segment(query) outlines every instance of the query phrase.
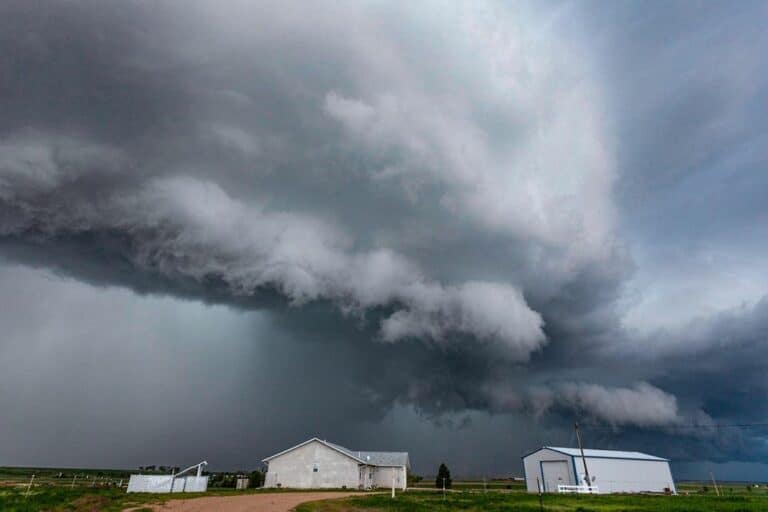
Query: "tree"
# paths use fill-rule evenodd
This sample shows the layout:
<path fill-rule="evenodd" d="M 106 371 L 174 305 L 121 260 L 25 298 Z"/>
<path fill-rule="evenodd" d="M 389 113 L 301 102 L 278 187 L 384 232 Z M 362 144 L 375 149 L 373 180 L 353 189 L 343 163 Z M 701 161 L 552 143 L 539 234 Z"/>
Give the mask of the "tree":
<path fill-rule="evenodd" d="M 264 472 L 257 470 L 251 472 L 249 476 L 250 478 L 250 487 L 262 487 L 264 482 Z"/>
<path fill-rule="evenodd" d="M 439 468 L 435 483 L 436 488 L 442 489 L 443 487 L 447 488 L 451 488 L 451 479 L 450 472 L 446 465 L 442 463 Z"/>
<path fill-rule="evenodd" d="M 406 481 L 407 479 L 408 486 L 412 486 L 417 483 L 423 480 L 423 477 L 415 474 L 413 474 L 409 471 L 408 470 L 406 477 Z"/>

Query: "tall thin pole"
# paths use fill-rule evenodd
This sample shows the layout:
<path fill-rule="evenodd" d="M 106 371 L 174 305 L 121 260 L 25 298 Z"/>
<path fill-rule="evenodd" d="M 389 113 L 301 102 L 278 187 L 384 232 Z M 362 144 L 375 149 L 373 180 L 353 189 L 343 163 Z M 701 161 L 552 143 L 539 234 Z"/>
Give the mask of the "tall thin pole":
<path fill-rule="evenodd" d="M 589 474 L 582 444 L 578 421 L 575 424 L 575 429 L 576 435 L 578 442 L 581 455 L 586 478 L 587 486 L 591 487 L 591 480 Z"/>
<path fill-rule="evenodd" d="M 540 508 L 541 512 L 545 511 L 544 510 L 543 504 L 542 489 L 539 479 L 538 475 L 536 478 L 538 493 Z"/>
<path fill-rule="evenodd" d="M 710 471 L 711 480 L 712 480 L 716 494 L 718 495 L 716 496 L 720 496 L 719 490 L 715 479 L 712 471 Z"/>
<path fill-rule="evenodd" d="M 29 494 L 33 484 L 35 478 L 35 474 L 33 474 L 29 483 L 25 494 L 25 498 L 27 498 Z"/>

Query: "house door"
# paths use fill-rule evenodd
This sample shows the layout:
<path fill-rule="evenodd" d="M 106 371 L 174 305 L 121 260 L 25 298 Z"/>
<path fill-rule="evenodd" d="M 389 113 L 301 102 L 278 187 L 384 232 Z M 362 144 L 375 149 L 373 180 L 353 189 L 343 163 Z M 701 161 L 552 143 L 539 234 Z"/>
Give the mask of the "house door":
<path fill-rule="evenodd" d="M 542 461 L 541 466 L 542 478 L 545 492 L 557 492 L 558 488 L 558 485 L 565 485 L 570 484 L 570 479 L 571 469 L 567 461 Z"/>

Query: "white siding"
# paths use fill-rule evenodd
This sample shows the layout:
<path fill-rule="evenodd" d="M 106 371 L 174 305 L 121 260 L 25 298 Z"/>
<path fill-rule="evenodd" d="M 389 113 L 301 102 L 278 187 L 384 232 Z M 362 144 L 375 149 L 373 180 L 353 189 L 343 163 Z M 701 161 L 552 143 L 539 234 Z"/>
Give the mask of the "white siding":
<path fill-rule="evenodd" d="M 668 461 L 662 461 L 602 458 L 587 457 L 587 466 L 594 485 L 598 487 L 600 493 L 637 492 L 664 492 L 665 488 L 671 489 L 672 493 L 676 492 Z M 581 457 L 574 457 L 579 478 L 583 479 L 583 463 Z"/>
<path fill-rule="evenodd" d="M 598 457 L 586 456 L 590 476 L 593 480 L 592 485 L 597 486 L 601 494 L 614 493 L 663 492 L 667 489 L 676 494 L 676 490 L 668 462 L 663 460 L 642 460 L 622 458 Z M 548 448 L 543 448 L 523 458 L 527 492 L 538 492 L 537 481 L 545 492 L 557 492 L 558 484 L 571 485 L 582 484 L 584 476 L 584 465 L 581 457 L 568 455 Z"/>
<path fill-rule="evenodd" d="M 128 484 L 127 492 L 169 493 L 170 492 L 207 492 L 208 476 L 184 476 L 175 478 L 170 475 L 131 475 Z"/>
<path fill-rule="evenodd" d="M 352 489 L 358 489 L 360 476 L 359 463 L 353 459 L 317 441 L 313 441 L 269 460 L 267 473 L 265 481 L 265 487 L 275 487 L 279 486 L 290 488 L 339 488 L 346 487 Z M 313 471 L 316 466 L 318 471 Z"/>
<path fill-rule="evenodd" d="M 372 472 L 372 482 L 374 487 L 392 489 L 393 472 L 395 479 L 395 488 L 405 490 L 407 485 L 406 478 L 406 471 L 404 467 L 381 467 L 370 467 Z"/>
<path fill-rule="evenodd" d="M 539 483 L 546 492 L 557 492 L 557 485 L 561 484 L 566 485 L 574 485 L 576 484 L 572 468 L 572 457 L 549 449 L 542 449 L 527 456 L 523 460 L 524 469 L 526 480 L 526 487 L 528 492 L 538 492 L 537 483 L 537 478 Z M 572 469 L 565 474 L 562 481 L 555 479 L 551 481 L 544 481 L 544 476 L 542 473 L 542 463 L 556 461 L 565 462 L 567 467 Z"/>

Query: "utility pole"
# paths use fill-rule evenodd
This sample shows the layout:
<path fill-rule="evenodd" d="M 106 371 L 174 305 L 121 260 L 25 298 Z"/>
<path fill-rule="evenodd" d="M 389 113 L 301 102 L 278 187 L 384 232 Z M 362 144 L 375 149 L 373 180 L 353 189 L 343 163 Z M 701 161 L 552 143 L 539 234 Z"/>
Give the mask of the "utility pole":
<path fill-rule="evenodd" d="M 542 492 L 542 488 L 538 475 L 536 478 L 538 494 L 540 507 L 541 512 L 544 512 L 543 501 Z"/>
<path fill-rule="evenodd" d="M 25 498 L 27 498 L 28 497 L 33 484 L 35 478 L 35 474 L 33 474 L 29 483 L 25 494 Z"/>
<path fill-rule="evenodd" d="M 712 471 L 710 471 L 710 474 L 712 482 L 714 486 L 715 491 L 718 497 L 719 496 L 720 496 L 719 488 L 718 487 Z"/>
<path fill-rule="evenodd" d="M 575 424 L 575 429 L 576 435 L 578 442 L 581 455 L 586 478 L 587 486 L 590 487 L 590 493 L 591 491 L 591 480 L 589 474 L 582 444 L 578 421 Z"/>

